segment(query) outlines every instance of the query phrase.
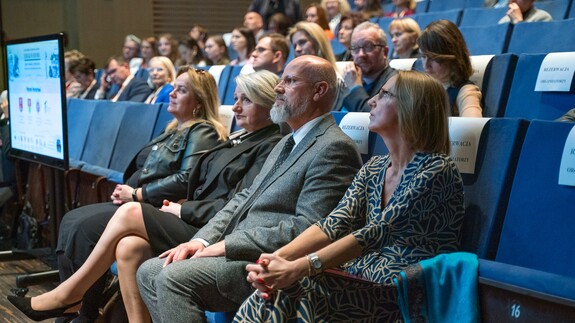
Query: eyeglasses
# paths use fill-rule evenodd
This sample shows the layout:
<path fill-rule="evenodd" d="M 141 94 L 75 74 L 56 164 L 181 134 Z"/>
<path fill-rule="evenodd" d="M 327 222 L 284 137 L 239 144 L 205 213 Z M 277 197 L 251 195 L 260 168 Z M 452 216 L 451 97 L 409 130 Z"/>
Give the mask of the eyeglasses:
<path fill-rule="evenodd" d="M 350 48 L 350 49 L 354 54 L 358 54 L 362 48 L 364 51 L 364 53 L 370 53 L 374 51 L 376 47 L 384 47 L 384 45 L 380 44 L 376 44 L 369 42 L 362 46 L 354 46 L 353 44 Z"/>
<path fill-rule="evenodd" d="M 382 88 L 378 93 L 378 99 L 386 98 L 387 99 L 394 97 L 396 97 L 396 95 L 389 91 L 385 90 Z"/>
<path fill-rule="evenodd" d="M 257 47 L 253 50 L 256 51 L 261 54 L 262 53 L 266 51 L 267 50 L 273 51 L 273 49 L 269 48 L 259 47 Z"/>

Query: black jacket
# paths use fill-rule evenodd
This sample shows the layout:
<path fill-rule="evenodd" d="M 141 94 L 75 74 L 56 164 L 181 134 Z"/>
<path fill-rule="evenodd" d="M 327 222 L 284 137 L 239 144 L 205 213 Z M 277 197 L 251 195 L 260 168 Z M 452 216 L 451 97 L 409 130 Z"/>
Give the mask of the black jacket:
<path fill-rule="evenodd" d="M 143 202 L 149 203 L 159 207 L 164 199 L 176 201 L 185 197 L 187 189 L 187 181 L 190 171 L 195 165 L 203 153 L 218 144 L 218 135 L 214 127 L 209 122 L 201 122 L 184 129 L 163 134 L 154 139 L 143 148 L 134 159 L 125 174 L 132 174 L 126 183 L 133 187 L 142 187 Z"/>

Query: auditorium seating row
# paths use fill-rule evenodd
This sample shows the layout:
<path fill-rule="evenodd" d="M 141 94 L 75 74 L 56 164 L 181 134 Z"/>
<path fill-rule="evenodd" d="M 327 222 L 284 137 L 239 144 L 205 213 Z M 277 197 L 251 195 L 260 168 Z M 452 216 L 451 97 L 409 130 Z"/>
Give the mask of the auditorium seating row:
<path fill-rule="evenodd" d="M 458 24 L 461 18 L 460 30 L 464 37 L 471 55 L 513 53 L 517 54 L 526 53 L 538 53 L 575 51 L 575 34 L 564 31 L 575 29 L 575 18 L 545 22 L 520 23 L 515 25 L 507 23 L 503 24 L 497 24 L 498 20 L 504 16 L 505 12 L 499 9 L 467 9 L 463 11 L 459 10 L 418 15 L 412 16 L 419 24 L 422 30 L 431 22 L 441 19 L 446 19 Z M 377 22 L 385 32 L 388 38 L 388 46 L 392 52 L 391 38 L 389 32 L 389 25 L 393 18 L 382 18 Z M 335 39 L 331 43 L 336 53 L 340 53 L 345 50 Z M 504 15 L 498 15 L 501 11 Z"/>
<path fill-rule="evenodd" d="M 530 121 L 518 118 L 495 118 L 487 120 L 464 118 L 450 118 L 450 130 L 452 145 L 452 156 L 461 170 L 464 183 L 466 216 L 462 232 L 462 250 L 477 254 L 480 259 L 479 268 L 479 291 L 482 322 L 568 322 L 575 318 L 575 246 L 572 242 L 572 234 L 575 227 L 575 219 L 572 205 L 575 200 L 575 123 L 535 120 Z M 463 151 L 469 147 L 476 149 L 476 161 L 473 167 L 460 163 L 469 152 Z M 386 151 L 382 142 L 369 135 L 369 153 Z M 560 170 L 570 173 L 573 179 L 571 184 L 559 184 Z M 340 112 L 335 117 L 340 122 L 349 116 Z M 359 127 L 349 127 L 353 138 Z M 568 135 L 571 141 L 567 144 Z"/>

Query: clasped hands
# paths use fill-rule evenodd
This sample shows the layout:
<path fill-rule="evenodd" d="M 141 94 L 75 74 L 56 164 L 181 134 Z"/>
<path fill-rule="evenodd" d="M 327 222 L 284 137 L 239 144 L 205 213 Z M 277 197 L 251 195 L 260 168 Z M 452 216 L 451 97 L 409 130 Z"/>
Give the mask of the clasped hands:
<path fill-rule="evenodd" d="M 256 263 L 247 265 L 246 270 L 248 271 L 247 280 L 256 289 L 259 296 L 265 300 L 270 300 L 278 290 L 288 287 L 306 275 L 309 268 L 305 257 L 297 259 L 293 261 L 289 261 L 275 254 L 262 254 Z"/>
<path fill-rule="evenodd" d="M 111 196 L 111 199 L 114 205 L 121 205 L 125 203 L 133 201 L 132 196 L 132 194 L 134 190 L 131 186 L 122 184 L 117 184 Z"/>
<path fill-rule="evenodd" d="M 507 16 L 508 16 L 513 24 L 524 21 L 523 15 L 520 8 L 517 4 L 518 3 L 510 3 L 508 6 Z"/>

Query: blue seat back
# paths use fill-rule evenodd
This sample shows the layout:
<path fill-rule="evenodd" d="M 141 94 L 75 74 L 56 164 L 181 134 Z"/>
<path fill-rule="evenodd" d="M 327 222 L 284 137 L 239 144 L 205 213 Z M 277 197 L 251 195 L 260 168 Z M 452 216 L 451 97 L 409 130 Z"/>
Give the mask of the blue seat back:
<path fill-rule="evenodd" d="M 89 127 L 84 149 L 82 154 L 81 161 L 96 166 L 108 168 L 110 161 L 125 109 L 118 109 L 117 102 L 103 101 L 98 101 L 95 108 Z"/>
<path fill-rule="evenodd" d="M 541 9 L 547 12 L 552 16 L 553 20 L 561 20 L 566 18 L 568 13 L 568 8 L 571 0 L 553 0 L 551 1 L 540 1 L 534 4 L 537 9 Z"/>
<path fill-rule="evenodd" d="M 464 9 L 459 26 L 461 27 L 474 26 L 483 26 L 494 25 L 498 23 L 500 19 L 504 17 L 508 9 L 505 6 L 500 8 L 468 8 Z"/>
<path fill-rule="evenodd" d="M 494 56 L 488 65 L 485 71 L 482 87 L 483 99 L 482 97 L 483 115 L 485 117 L 503 117 L 504 115 L 508 100 L 513 78 L 515 72 L 518 59 L 518 56 L 513 54 L 504 54 Z"/>
<path fill-rule="evenodd" d="M 331 40 L 330 41 L 330 42 L 334 55 L 338 55 L 344 53 L 346 50 L 345 46 L 339 42 L 337 35 L 336 37 Z"/>
<path fill-rule="evenodd" d="M 418 13 L 425 13 L 428 11 L 429 5 L 431 1 L 429 0 L 421 0 L 423 1 L 418 1 L 416 4 L 416 8 L 415 12 Z"/>
<path fill-rule="evenodd" d="M 575 18 L 575 4 L 572 3 L 568 14 L 566 18 Z"/>
<path fill-rule="evenodd" d="M 519 56 L 505 112 L 505 117 L 517 117 L 529 119 L 538 119 L 553 120 L 563 115 L 571 108 L 575 107 L 575 84 L 571 85 L 570 92 L 538 92 L 534 91 L 537 78 L 541 63 L 545 57 L 545 54 L 523 54 Z M 573 55 L 575 60 L 575 51 Z"/>
<path fill-rule="evenodd" d="M 423 14 L 416 14 L 412 16 L 418 23 L 422 31 L 428 24 L 434 21 L 439 20 L 445 19 L 450 21 L 457 25 L 458 25 L 462 13 L 462 9 L 454 9 L 452 10 L 442 11 L 422 13 Z"/>
<path fill-rule="evenodd" d="M 434 12 L 445 11 L 455 9 L 460 9 L 476 7 L 483 7 L 484 1 L 482 0 L 433 0 L 430 2 L 427 12 Z"/>
<path fill-rule="evenodd" d="M 125 102 L 121 108 L 125 109 L 118 134 L 115 144 L 110 163 L 109 168 L 121 172 L 125 171 L 131 161 L 142 147 L 151 140 L 156 121 L 159 113 L 160 105 L 155 105 L 139 103 Z"/>
<path fill-rule="evenodd" d="M 560 21 L 542 22 L 522 23 L 514 25 L 508 48 L 508 52 L 513 53 L 538 53 L 561 52 L 575 51 L 575 33 L 570 31 L 575 30 L 575 19 L 569 19 Z"/>
<path fill-rule="evenodd" d="M 501 54 L 506 52 L 512 28 L 511 24 L 505 23 L 507 24 L 497 24 L 481 26 L 473 26 L 461 27 L 459 28 L 466 42 L 468 48 L 471 56 L 472 55 Z"/>
<path fill-rule="evenodd" d="M 558 185 L 558 176 L 565 140 L 575 124 L 540 120 L 533 120 L 529 126 L 520 155 L 498 248 L 495 261 L 575 278 L 575 243 L 573 243 L 573 234 L 575 226 L 575 212 L 573 206 L 575 199 L 575 186 Z"/>
<path fill-rule="evenodd" d="M 243 66 L 230 66 L 231 69 L 226 87 L 225 93 L 224 93 L 222 101 L 224 105 L 233 105 L 234 103 L 234 94 L 236 86 L 236 82 L 235 78 L 239 75 Z"/>
<path fill-rule="evenodd" d="M 168 112 L 168 108 L 169 104 L 167 103 L 161 103 L 158 108 L 159 110 L 157 118 L 154 127 L 151 138 L 155 138 L 159 136 L 165 129 L 169 122 L 174 119 L 173 115 L 172 115 Z"/>
<path fill-rule="evenodd" d="M 464 182 L 466 216 L 462 228 L 461 250 L 475 253 L 481 258 L 494 259 L 496 254 L 498 241 L 508 203 L 511 186 L 517 165 L 517 160 L 528 124 L 527 120 L 504 118 L 495 118 L 488 121 L 483 129 L 478 146 L 477 157 L 474 174 L 462 174 Z"/>
<path fill-rule="evenodd" d="M 67 105 L 67 124 L 68 134 L 69 156 L 70 159 L 80 160 L 85 146 L 90 123 L 98 101 L 74 99 L 69 99 Z"/>

